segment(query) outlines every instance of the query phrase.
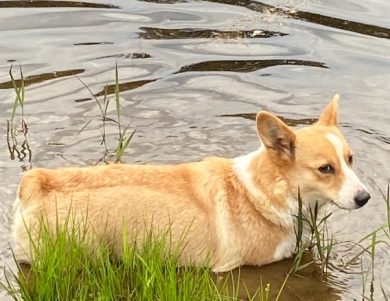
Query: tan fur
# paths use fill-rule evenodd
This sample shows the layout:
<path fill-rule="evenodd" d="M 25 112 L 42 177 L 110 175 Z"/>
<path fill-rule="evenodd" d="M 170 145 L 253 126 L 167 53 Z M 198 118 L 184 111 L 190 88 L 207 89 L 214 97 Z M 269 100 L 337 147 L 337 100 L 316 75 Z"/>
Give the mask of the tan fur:
<path fill-rule="evenodd" d="M 215 271 L 225 271 L 244 264 L 261 265 L 292 255 L 294 245 L 291 241 L 294 234 L 295 219 L 293 215 L 297 213 L 297 194 L 299 185 L 306 208 L 319 196 L 322 205 L 328 201 L 334 201 L 344 182 L 345 175 L 341 172 L 328 176 L 321 175 L 317 169 L 323 164 L 332 162 L 337 170 L 341 166 L 334 148 L 325 135 L 331 132 L 343 141 L 346 161 L 351 151 L 337 127 L 337 107 L 338 97 L 334 97 L 317 124 L 308 129 L 302 129 L 294 132 L 279 119 L 270 113 L 260 112 L 257 118 L 257 130 L 265 148 L 250 156 L 235 159 L 211 158 L 198 162 L 175 165 L 135 165 L 115 164 L 99 166 L 50 169 L 37 168 L 26 172 L 21 181 L 15 206 L 15 254 L 18 261 L 30 262 L 32 256 L 26 228 L 37 229 L 42 216 L 51 230 L 54 231 L 56 223 L 63 225 L 70 212 L 80 221 L 88 217 L 88 233 L 83 242 L 89 245 L 92 253 L 96 242 L 100 240 L 110 245 L 113 256 L 120 257 L 123 246 L 122 231 L 125 224 L 129 241 L 135 239 L 142 240 L 142 234 L 149 225 L 156 232 L 170 230 L 170 242 L 173 247 L 180 243 L 184 236 L 181 264 L 204 265 L 208 257 L 210 267 Z M 37 233 L 32 230 L 32 239 L 37 241 Z"/>

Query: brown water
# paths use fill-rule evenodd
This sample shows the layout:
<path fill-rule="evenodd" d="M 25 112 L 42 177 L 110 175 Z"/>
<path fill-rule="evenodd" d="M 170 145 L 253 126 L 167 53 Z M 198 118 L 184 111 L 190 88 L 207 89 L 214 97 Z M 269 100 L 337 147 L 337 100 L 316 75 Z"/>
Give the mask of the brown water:
<path fill-rule="evenodd" d="M 390 126 L 390 20 L 390 4 L 388 0 L 363 1 L 305 0 L 278 1 L 224 0 L 195 1 L 175 0 L 108 0 L 103 2 L 0 1 L 0 253 L 0 265 L 13 266 L 9 245 L 12 202 L 22 171 L 37 166 L 52 167 L 95 164 L 104 155 L 105 149 L 101 144 L 102 119 L 98 108 L 90 93 L 75 76 L 79 77 L 95 95 L 103 95 L 106 83 L 112 86 L 108 91 L 112 94 L 115 75 L 115 62 L 118 62 L 123 110 L 122 124 L 137 129 L 130 148 L 122 159 L 127 162 L 175 163 L 199 159 L 207 155 L 235 156 L 256 150 L 258 143 L 252 118 L 258 110 L 268 110 L 286 119 L 289 124 L 297 126 L 313 122 L 334 93 L 341 93 L 340 116 L 342 129 L 356 154 L 356 171 L 371 190 L 372 198 L 364 208 L 351 212 L 336 210 L 330 221 L 330 227 L 337 242 L 351 242 L 336 245 L 333 250 L 329 276 L 322 281 L 318 266 L 303 271 L 300 277 L 291 277 L 284 293 L 284 300 L 361 300 L 363 291 L 361 271 L 370 264 L 369 255 L 344 266 L 360 249 L 349 247 L 385 221 L 385 208 L 379 189 L 386 189 L 389 178 Z M 29 134 L 21 134 L 8 144 L 6 138 L 6 119 L 11 116 L 14 94 L 8 72 L 13 61 L 15 78 L 21 63 L 26 80 L 26 102 L 24 114 Z M 271 281 L 271 292 L 276 293 L 292 261 L 285 261 L 260 268 L 244 268 L 241 272 L 250 291 L 256 291 L 261 276 L 264 284 Z M 370 293 L 370 275 L 364 294 L 383 301 L 380 284 L 390 296 L 390 247 L 381 244 L 377 249 L 373 286 Z M 107 144 L 110 151 L 115 148 L 117 129 L 113 122 L 107 121 Z M 108 117 L 115 118 L 115 108 L 111 102 Z M 10 300 L 0 289 L 0 300 Z M 20 124 L 20 110 L 14 123 Z"/>

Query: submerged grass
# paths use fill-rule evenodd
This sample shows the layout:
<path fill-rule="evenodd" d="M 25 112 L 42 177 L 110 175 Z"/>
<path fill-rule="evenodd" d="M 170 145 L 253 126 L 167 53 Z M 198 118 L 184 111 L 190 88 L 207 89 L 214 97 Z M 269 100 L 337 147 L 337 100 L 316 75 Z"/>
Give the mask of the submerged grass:
<path fill-rule="evenodd" d="M 365 248 L 360 252 L 352 259 L 355 259 L 361 256 L 365 253 L 369 253 L 371 262 L 365 273 L 362 265 L 362 298 L 365 300 L 374 300 L 374 293 L 375 263 L 377 244 L 385 244 L 390 250 L 390 185 L 388 185 L 386 194 L 382 190 L 381 193 L 384 201 L 386 205 L 387 222 L 379 227 L 370 234 L 361 239 L 358 244 L 359 244 L 365 240 L 371 239 L 371 244 Z M 384 300 L 388 301 L 390 298 L 390 293 L 387 286 L 387 292 L 382 285 L 381 279 L 379 279 L 380 291 Z M 370 289 L 369 296 L 366 295 L 367 280 L 371 273 Z M 384 235 L 384 239 L 378 240 L 378 235 L 380 234 Z"/>
<path fill-rule="evenodd" d="M 288 271 L 275 299 L 275 301 L 278 301 L 281 297 L 288 280 L 291 276 L 311 265 L 317 262 L 314 260 L 301 264 L 304 256 L 304 253 L 311 249 L 315 246 L 319 256 L 319 265 L 321 266 L 322 278 L 326 274 L 329 263 L 330 255 L 334 243 L 333 238 L 329 239 L 328 230 L 326 224 L 327 219 L 332 215 L 330 213 L 319 220 L 319 211 L 318 204 L 317 201 L 314 208 L 309 208 L 309 218 L 303 213 L 303 201 L 298 188 L 298 212 L 296 216 L 296 227 L 295 231 L 296 239 L 296 249 L 293 263 L 289 271 Z M 308 227 L 310 230 L 310 236 L 305 238 L 304 234 L 307 230 Z"/>

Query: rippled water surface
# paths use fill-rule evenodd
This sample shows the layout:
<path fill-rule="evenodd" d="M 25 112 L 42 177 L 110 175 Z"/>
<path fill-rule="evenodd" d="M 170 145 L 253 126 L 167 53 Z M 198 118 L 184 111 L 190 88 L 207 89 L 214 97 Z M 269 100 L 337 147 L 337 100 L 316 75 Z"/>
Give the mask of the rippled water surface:
<path fill-rule="evenodd" d="M 284 118 L 292 127 L 312 123 L 334 93 L 341 93 L 340 119 L 343 132 L 355 152 L 357 173 L 371 190 L 372 198 L 364 208 L 351 212 L 336 210 L 330 221 L 330 227 L 336 242 L 332 255 L 329 276 L 323 281 L 316 266 L 303 271 L 301 277 L 291 277 L 283 296 L 284 300 L 361 300 L 363 294 L 384 301 L 380 286 L 390 295 L 390 251 L 388 246 L 378 245 L 374 281 L 370 293 L 370 275 L 364 292 L 361 271 L 370 264 L 369 256 L 345 265 L 359 250 L 350 247 L 385 221 L 387 212 L 379 190 L 387 187 L 390 169 L 390 51 L 390 2 L 386 0 L 361 1 L 309 0 L 274 1 L 228 0 L 191 1 L 181 0 L 108 0 L 104 2 L 30 1 L 0 1 L 0 265 L 14 267 L 9 246 L 11 215 L 11 208 L 18 182 L 24 170 L 40 166 L 50 167 L 96 164 L 104 155 L 105 149 L 101 142 L 102 118 L 92 94 L 101 99 L 107 84 L 108 98 L 113 98 L 116 61 L 118 65 L 123 112 L 122 123 L 137 129 L 130 147 L 122 159 L 127 162 L 174 163 L 200 159 L 208 154 L 232 157 L 255 150 L 259 144 L 255 131 L 253 118 L 258 110 L 268 110 Z M 11 115 L 15 94 L 8 74 L 12 63 L 14 77 L 19 78 L 19 63 L 25 76 L 26 94 L 24 118 L 28 128 L 28 135 L 21 134 L 7 142 L 6 121 Z M 271 282 L 271 291 L 275 294 L 292 262 L 285 261 L 260 268 L 244 268 L 241 272 L 250 291 L 256 291 L 261 275 L 264 283 Z M 111 155 L 116 146 L 117 126 L 108 119 L 106 128 L 107 146 Z M 115 109 L 112 101 L 108 108 L 108 117 L 116 119 Z M 20 128 L 21 110 L 16 113 L 15 123 Z M 9 300 L 4 291 L 0 290 L 1 300 Z M 91 89 L 86 89 L 80 80 Z"/>

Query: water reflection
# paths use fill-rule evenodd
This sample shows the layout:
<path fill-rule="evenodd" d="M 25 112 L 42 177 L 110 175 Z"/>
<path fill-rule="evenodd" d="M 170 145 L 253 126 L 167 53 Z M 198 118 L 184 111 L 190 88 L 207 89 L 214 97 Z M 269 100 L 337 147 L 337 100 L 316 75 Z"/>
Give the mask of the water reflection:
<path fill-rule="evenodd" d="M 248 293 L 252 296 L 255 294 L 261 298 L 260 285 L 264 287 L 268 284 L 270 285 L 269 296 L 269 300 L 276 300 L 279 290 L 282 286 L 286 278 L 287 274 L 293 265 L 293 259 L 289 258 L 278 262 L 260 267 L 250 266 L 244 266 L 238 269 L 233 270 L 232 273 L 221 273 L 215 276 L 233 279 L 234 287 L 239 290 L 238 295 L 239 300 L 248 300 Z M 315 260 L 311 252 L 304 252 L 302 259 L 301 266 L 306 265 L 306 266 L 294 274 L 290 275 L 278 300 L 285 301 L 301 300 L 310 301 L 324 300 L 328 301 L 339 300 L 340 291 L 332 287 L 328 286 L 322 274 L 321 268 L 315 264 L 309 264 Z M 237 279 L 242 280 L 237 284 Z M 264 300 L 260 298 L 253 300 Z M 321 295 L 321 299 L 317 298 Z"/>
<path fill-rule="evenodd" d="M 152 79 L 150 80 L 143 80 L 135 81 L 124 83 L 120 83 L 119 86 L 119 92 L 122 92 L 135 89 L 144 85 L 155 81 L 159 79 Z M 116 85 L 114 84 L 112 85 L 108 85 L 101 91 L 93 95 L 96 97 L 107 95 L 114 94 L 115 92 Z"/>
<path fill-rule="evenodd" d="M 23 164 L 21 167 L 23 171 L 28 170 L 32 168 L 32 152 L 28 143 L 27 137 L 28 131 L 28 126 L 23 118 L 21 121 L 21 129 L 15 128 L 13 124 L 12 125 L 13 120 L 7 120 L 7 138 L 6 140 L 11 161 L 17 159 L 21 162 L 28 162 L 28 164 Z M 22 140 L 21 144 L 17 141 L 21 138 Z"/>
<path fill-rule="evenodd" d="M 344 19 L 337 18 L 326 16 L 319 14 L 308 12 L 298 11 L 290 17 L 301 20 L 334 28 L 342 29 L 343 30 L 381 38 L 390 38 L 390 29 L 382 27 L 351 21 Z"/>
<path fill-rule="evenodd" d="M 56 71 L 48 73 L 44 73 L 42 74 L 29 76 L 24 78 L 24 85 L 25 87 L 30 85 L 39 83 L 63 77 L 65 77 L 82 73 L 86 70 L 84 69 L 73 69 L 75 70 Z M 0 83 L 0 89 L 13 89 L 14 87 L 12 80 L 6 82 Z M 16 86 L 20 87 L 21 85 L 21 80 L 20 79 L 16 80 L 15 81 Z"/>
<path fill-rule="evenodd" d="M 83 43 L 75 43 L 72 45 L 77 46 L 86 46 L 101 45 L 111 45 L 115 43 L 111 42 L 85 42 Z"/>
<path fill-rule="evenodd" d="M 295 119 L 283 117 L 281 116 L 276 116 L 279 118 L 283 121 L 288 125 L 290 126 L 305 125 L 311 125 L 315 123 L 319 119 L 313 118 Z M 239 117 L 251 120 L 255 120 L 256 118 L 257 113 L 240 113 L 238 114 L 229 114 L 219 115 L 216 117 Z"/>
<path fill-rule="evenodd" d="M 83 8 L 121 8 L 115 5 L 95 3 L 66 1 L 39 1 L 31 0 L 29 1 L 0 1 L 0 8 L 27 8 L 38 7 L 42 8 L 47 7 L 62 7 Z"/>
<path fill-rule="evenodd" d="M 201 29 L 188 28 L 172 29 L 168 29 L 148 27 L 142 27 L 140 28 L 143 32 L 139 34 L 139 37 L 145 39 L 185 39 L 208 38 L 237 39 L 238 38 L 268 38 L 276 36 L 284 36 L 289 35 L 281 32 L 262 30 L 248 30 L 226 31 L 217 30 Z"/>
<path fill-rule="evenodd" d="M 213 71 L 245 72 L 252 72 L 257 70 L 274 66 L 285 65 L 291 65 L 304 66 L 324 68 L 329 68 L 324 63 L 312 61 L 300 60 L 296 60 L 293 59 L 289 60 L 231 60 L 209 61 L 184 66 L 174 74 L 179 73 L 198 71 L 206 72 Z"/>
<path fill-rule="evenodd" d="M 116 58 L 135 59 L 144 59 L 153 57 L 149 54 L 145 53 L 128 53 L 126 54 L 116 54 L 104 56 L 97 57 L 89 60 L 95 60 L 111 58 Z"/>

